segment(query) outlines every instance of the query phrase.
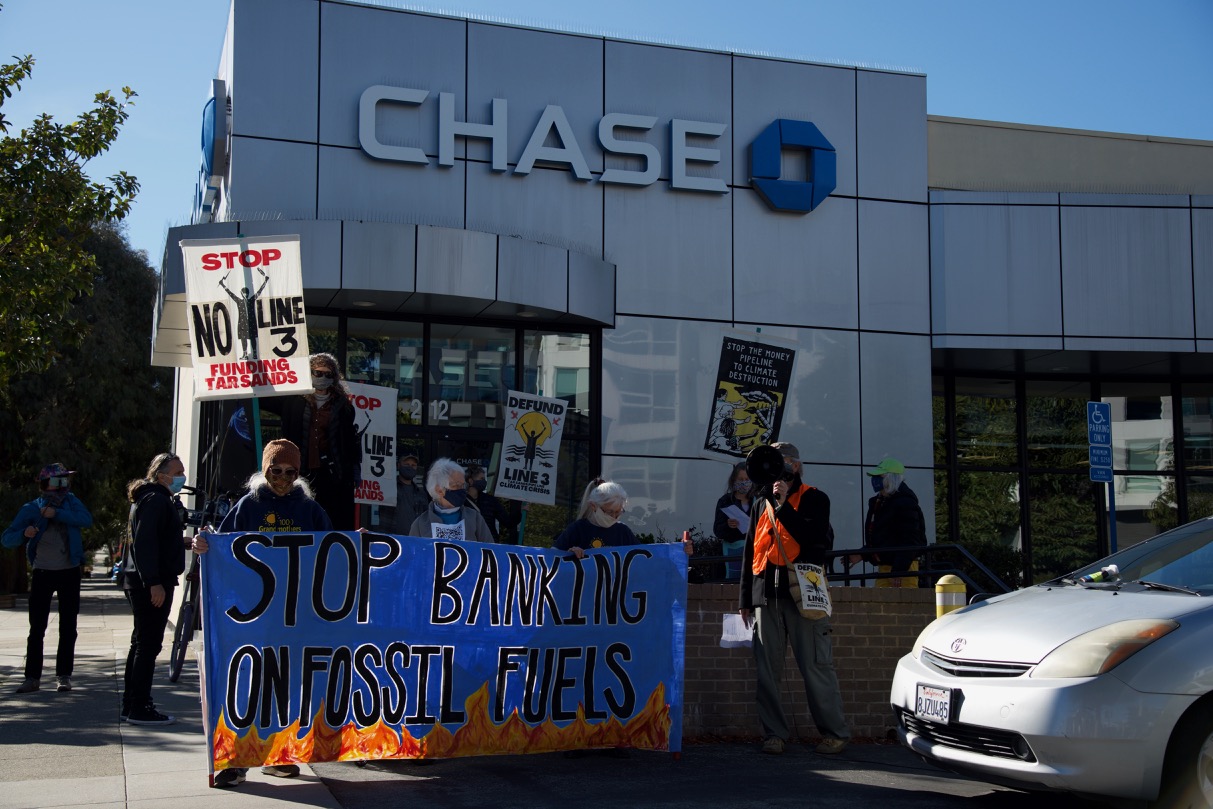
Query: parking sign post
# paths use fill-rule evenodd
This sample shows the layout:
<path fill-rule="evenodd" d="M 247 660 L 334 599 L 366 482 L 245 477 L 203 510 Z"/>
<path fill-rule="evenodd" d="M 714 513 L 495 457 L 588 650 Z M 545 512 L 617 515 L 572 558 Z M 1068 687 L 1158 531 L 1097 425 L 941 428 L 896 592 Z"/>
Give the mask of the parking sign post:
<path fill-rule="evenodd" d="M 1113 478 L 1111 417 L 1109 402 L 1087 402 L 1090 478 L 1094 482 L 1107 483 L 1110 522 L 1109 529 L 1110 551 L 1114 553 L 1117 549 L 1117 532 Z"/>

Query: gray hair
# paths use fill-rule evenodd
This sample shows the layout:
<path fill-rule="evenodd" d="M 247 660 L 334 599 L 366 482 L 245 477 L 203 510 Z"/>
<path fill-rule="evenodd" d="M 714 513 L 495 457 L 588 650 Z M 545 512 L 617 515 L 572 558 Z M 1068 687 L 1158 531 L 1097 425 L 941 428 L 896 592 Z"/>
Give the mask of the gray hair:
<path fill-rule="evenodd" d="M 588 485 L 582 498 L 579 518 L 583 519 L 587 518 L 590 512 L 590 504 L 596 505 L 600 510 L 605 506 L 613 504 L 617 505 L 621 508 L 625 508 L 627 501 L 627 493 L 621 485 L 612 481 L 604 481 L 597 479 Z"/>
<path fill-rule="evenodd" d="M 894 493 L 898 490 L 904 479 L 904 474 L 890 472 L 883 475 L 883 484 L 882 491 L 886 494 L 890 495 Z"/>
<path fill-rule="evenodd" d="M 426 488 L 431 497 L 435 499 L 439 497 L 437 489 L 449 490 L 451 478 L 456 474 L 466 474 L 463 467 L 449 458 L 439 458 L 432 463 L 426 475 Z"/>

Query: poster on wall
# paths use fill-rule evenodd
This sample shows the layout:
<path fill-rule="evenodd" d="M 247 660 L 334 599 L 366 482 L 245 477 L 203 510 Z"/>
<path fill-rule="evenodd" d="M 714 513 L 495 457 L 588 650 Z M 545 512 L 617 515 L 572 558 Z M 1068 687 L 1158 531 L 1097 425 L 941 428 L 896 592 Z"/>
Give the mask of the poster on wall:
<path fill-rule="evenodd" d="M 495 490 L 496 496 L 510 499 L 550 505 L 554 505 L 559 453 L 565 415 L 568 405 L 564 400 L 547 398 L 515 391 L 508 391 L 500 465 Z"/>
<path fill-rule="evenodd" d="M 362 479 L 355 492 L 355 502 L 395 507 L 397 496 L 396 451 L 396 422 L 397 392 L 396 388 L 347 381 L 351 401 L 355 409 L 355 428 L 362 446 Z"/>
<path fill-rule="evenodd" d="M 733 462 L 745 458 L 753 448 L 777 441 L 791 381 L 796 351 L 792 344 L 755 334 L 728 333 L 723 338 L 708 427 L 702 456 Z"/>
<path fill-rule="evenodd" d="M 195 376 L 195 399 L 244 398 L 310 392 L 309 357 L 298 234 L 234 239 L 184 240 L 180 242 L 184 264 L 190 344 Z"/>
<path fill-rule="evenodd" d="M 591 550 L 583 561 L 553 549 L 442 541 L 373 533 L 331 532 L 282 534 L 236 533 L 211 535 L 202 566 L 204 653 L 201 657 L 203 716 L 211 770 L 306 762 L 441 758 L 617 747 L 679 752 L 682 734 L 687 557 L 677 543 Z"/>

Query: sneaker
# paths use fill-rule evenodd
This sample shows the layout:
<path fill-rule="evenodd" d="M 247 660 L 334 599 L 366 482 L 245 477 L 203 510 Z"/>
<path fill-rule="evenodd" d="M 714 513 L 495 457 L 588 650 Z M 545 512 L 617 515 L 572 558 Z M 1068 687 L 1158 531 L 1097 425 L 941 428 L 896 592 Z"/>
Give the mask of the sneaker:
<path fill-rule="evenodd" d="M 120 722 L 127 722 L 131 709 L 129 705 L 123 704 L 120 711 Z"/>
<path fill-rule="evenodd" d="M 73 690 L 70 677 L 65 676 L 56 677 L 57 686 L 56 688 L 57 692 L 64 692 Z"/>
<path fill-rule="evenodd" d="M 214 788 L 230 788 L 238 786 L 246 780 L 247 768 L 228 768 L 215 774 L 213 784 Z"/>
<path fill-rule="evenodd" d="M 841 752 L 846 748 L 848 744 L 847 740 L 836 738 L 826 738 L 816 746 L 815 752 L 820 754 L 831 755 L 837 754 Z"/>
<path fill-rule="evenodd" d="M 279 765 L 263 766 L 260 771 L 266 775 L 285 778 L 295 777 L 300 774 L 300 768 L 296 765 L 291 764 L 287 765 Z"/>
<path fill-rule="evenodd" d="M 770 736 L 765 739 L 762 746 L 762 752 L 774 755 L 778 755 L 784 753 L 784 742 L 781 738 L 774 736 Z"/>
<path fill-rule="evenodd" d="M 26 678 L 18 688 L 17 688 L 15 693 L 22 694 L 34 692 L 38 691 L 40 688 L 40 679 Z"/>
<path fill-rule="evenodd" d="M 131 709 L 126 718 L 127 723 L 133 725 L 170 725 L 176 722 L 175 717 L 161 713 L 156 710 L 154 706 L 150 704 L 142 708 L 135 708 Z"/>

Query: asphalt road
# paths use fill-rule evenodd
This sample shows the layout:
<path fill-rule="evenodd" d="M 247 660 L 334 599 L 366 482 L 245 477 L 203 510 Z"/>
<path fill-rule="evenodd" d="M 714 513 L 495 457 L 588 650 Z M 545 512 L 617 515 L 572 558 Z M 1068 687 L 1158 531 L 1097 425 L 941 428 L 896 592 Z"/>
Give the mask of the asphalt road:
<path fill-rule="evenodd" d="M 791 745 L 783 756 L 764 755 L 752 743 L 689 744 L 677 760 L 670 754 L 633 751 L 624 759 L 598 751 L 573 760 L 560 753 L 421 761 L 370 762 L 364 767 L 348 764 L 313 764 L 313 768 L 344 809 L 373 809 L 411 805 L 459 809 L 491 806 L 559 809 L 597 807 L 657 807 L 675 809 L 720 806 L 732 809 L 781 807 L 849 809 L 911 807 L 922 809 L 1082 809 L 1097 806 L 1068 796 L 1030 794 L 965 779 L 937 770 L 895 744 L 853 744 L 838 757 L 819 756 L 806 746 Z"/>

